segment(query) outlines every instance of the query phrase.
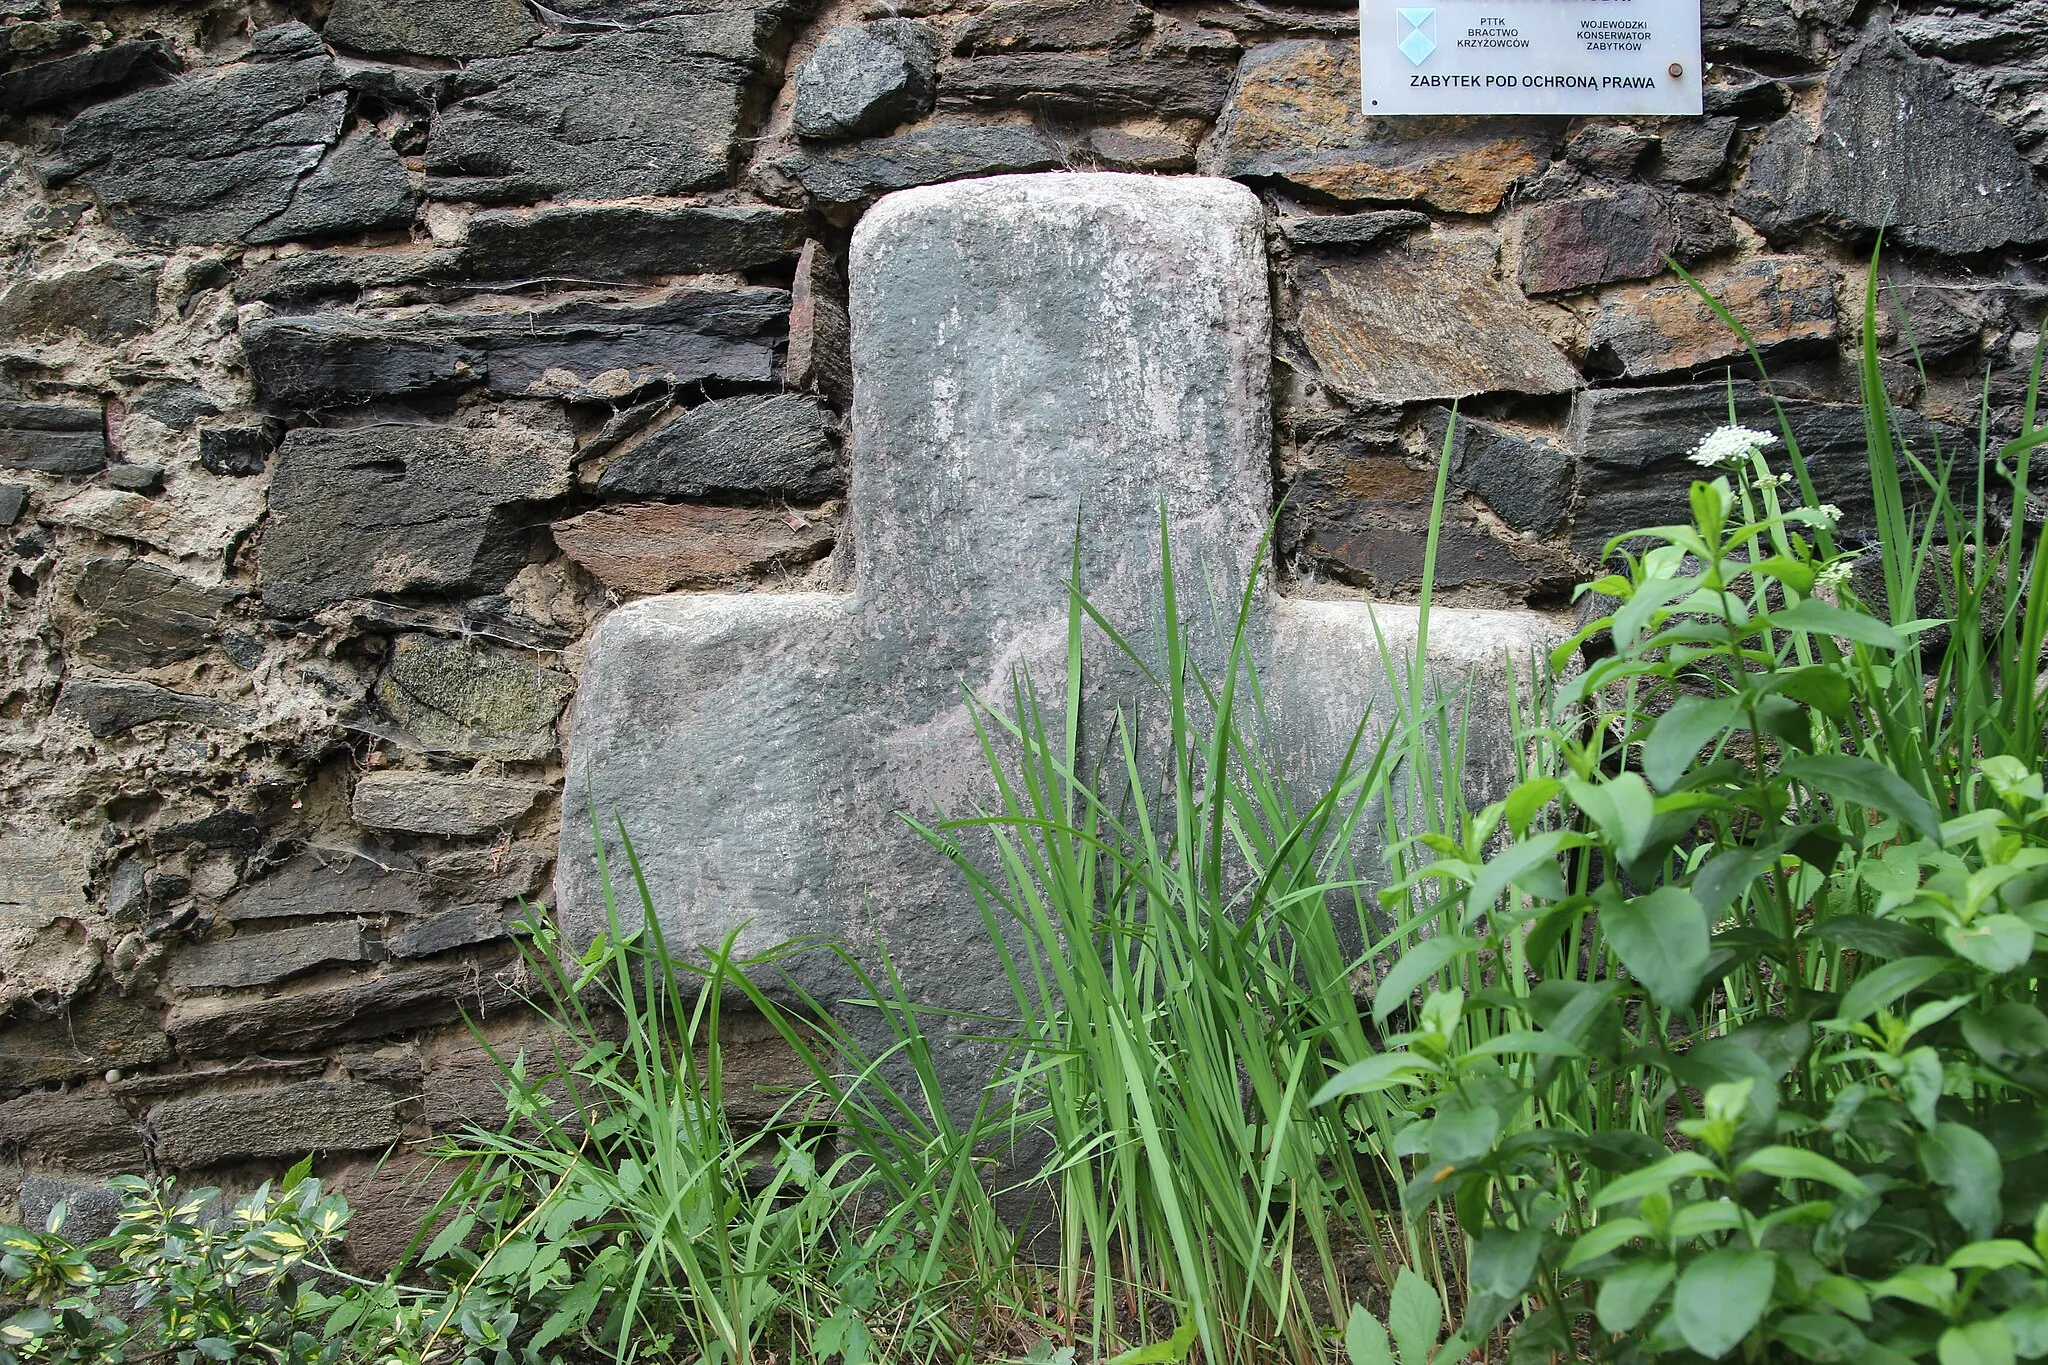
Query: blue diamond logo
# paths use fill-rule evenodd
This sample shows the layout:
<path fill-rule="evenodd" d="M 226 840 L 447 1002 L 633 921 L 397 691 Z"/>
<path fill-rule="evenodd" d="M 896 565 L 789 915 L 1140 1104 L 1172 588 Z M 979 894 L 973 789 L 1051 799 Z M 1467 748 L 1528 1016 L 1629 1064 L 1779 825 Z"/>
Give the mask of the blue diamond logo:
<path fill-rule="evenodd" d="M 1396 46 L 1415 65 L 1420 66 L 1436 50 L 1435 29 L 1436 9 L 1403 7 L 1396 10 L 1403 36 Z"/>

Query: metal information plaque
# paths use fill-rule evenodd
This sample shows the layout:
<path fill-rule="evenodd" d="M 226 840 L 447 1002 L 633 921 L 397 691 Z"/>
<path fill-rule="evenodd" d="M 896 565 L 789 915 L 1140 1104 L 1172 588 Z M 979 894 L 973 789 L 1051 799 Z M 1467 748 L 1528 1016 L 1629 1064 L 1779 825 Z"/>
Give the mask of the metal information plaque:
<path fill-rule="evenodd" d="M 1698 115 L 1702 110 L 1701 0 L 1444 0 L 1423 7 L 1396 0 L 1361 0 L 1361 52 L 1364 110 L 1368 115 L 1539 114 Z"/>

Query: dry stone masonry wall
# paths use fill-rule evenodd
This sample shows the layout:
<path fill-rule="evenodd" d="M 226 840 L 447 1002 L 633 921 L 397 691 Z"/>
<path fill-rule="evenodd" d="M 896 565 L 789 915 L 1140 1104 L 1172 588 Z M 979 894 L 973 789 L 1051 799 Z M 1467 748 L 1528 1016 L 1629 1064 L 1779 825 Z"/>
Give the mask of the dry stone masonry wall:
<path fill-rule="evenodd" d="M 648 593 L 843 589 L 854 549 L 841 540 L 850 388 L 845 262 L 853 226 L 888 191 L 970 177 L 1076 168 L 1233 177 L 1260 194 L 1273 269 L 1276 467 L 1289 594 L 1403 596 L 1419 581 L 1433 450 L 1461 404 L 1439 584 L 1465 603 L 1553 610 L 1606 536 L 1676 507 L 1691 442 L 1727 410 L 1768 410 L 1738 345 L 1665 264 L 1682 261 L 1753 331 L 1830 499 L 1868 525 L 1851 366 L 1871 240 L 1889 232 L 1882 334 L 1888 381 L 1929 431 L 1971 428 L 1987 371 L 1995 423 L 2012 422 L 2044 310 L 2042 169 L 2048 161 L 2048 9 L 2030 0 L 1872 6 L 1851 0 L 1707 0 L 1707 116 L 1684 120 L 1368 119 L 1359 110 L 1355 7 L 1315 0 L 741 0 L 0 0 L 0 661 L 0 1192 L 30 1214 L 98 1175 L 153 1166 L 241 1185 L 314 1148 L 360 1206 L 355 1253 L 372 1266 L 405 1241 L 422 1207 L 413 1162 L 424 1137 L 493 1115 L 492 1069 L 462 1015 L 514 1043 L 528 1032 L 509 925 L 520 899 L 551 897 L 565 720 L 591 629 L 612 608 Z"/>

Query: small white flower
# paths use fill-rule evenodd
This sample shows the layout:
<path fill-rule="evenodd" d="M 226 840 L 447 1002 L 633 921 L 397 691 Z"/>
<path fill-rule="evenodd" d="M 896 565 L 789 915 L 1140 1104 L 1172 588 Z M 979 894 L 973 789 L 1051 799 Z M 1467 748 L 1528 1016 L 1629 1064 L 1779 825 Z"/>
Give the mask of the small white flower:
<path fill-rule="evenodd" d="M 1792 481 L 1791 475 L 1784 473 L 1771 473 L 1760 477 L 1756 482 L 1761 489 L 1772 490 L 1787 487 Z"/>
<path fill-rule="evenodd" d="M 1849 581 L 1857 559 L 1857 555 L 1850 555 L 1838 559 L 1824 566 L 1815 577 L 1815 586 L 1821 589 L 1838 590 Z"/>
<path fill-rule="evenodd" d="M 1831 530 L 1839 526 L 1843 516 L 1842 510 L 1837 505 L 1830 503 L 1824 503 L 1814 509 L 1821 521 Z"/>
<path fill-rule="evenodd" d="M 1723 426 L 1708 434 L 1689 457 L 1694 463 L 1707 468 L 1732 468 L 1746 462 L 1750 457 L 1777 442 L 1778 437 L 1770 433 L 1739 426 Z"/>

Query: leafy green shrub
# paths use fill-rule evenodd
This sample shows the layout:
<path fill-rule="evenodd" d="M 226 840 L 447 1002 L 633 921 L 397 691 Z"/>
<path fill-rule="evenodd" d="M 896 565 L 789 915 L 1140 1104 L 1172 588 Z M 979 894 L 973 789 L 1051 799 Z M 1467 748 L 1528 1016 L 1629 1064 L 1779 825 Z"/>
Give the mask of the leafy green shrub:
<path fill-rule="evenodd" d="M 218 1191 L 203 1188 L 179 1198 L 171 1181 L 125 1176 L 110 1182 L 122 1195 L 117 1225 L 109 1237 L 79 1246 L 63 1236 L 67 1207 L 59 1202 L 41 1232 L 0 1227 L 0 1300 L 21 1306 L 0 1325 L 0 1365 L 28 1365 L 32 1362 L 215 1361 L 260 1360 L 289 1365 L 325 1365 L 348 1358 L 349 1342 L 324 1338 L 318 1319 L 327 1301 L 302 1287 L 297 1271 L 324 1264 L 347 1224 L 347 1204 L 337 1195 L 325 1194 L 302 1162 L 274 1189 L 268 1183 L 230 1209 L 218 1209 Z M 125 1299 L 129 1321 L 113 1311 L 116 1299 Z"/>
<path fill-rule="evenodd" d="M 1530 727 L 1531 773 L 1504 801 L 1470 812 L 1447 790 L 1441 831 L 1421 836 L 1386 904 L 1396 913 L 1395 957 L 1373 1000 L 1388 1050 L 1343 1069 L 1321 1092 L 1407 1169 L 1410 1215 L 1446 1201 L 1471 1245 L 1461 1340 L 1475 1344 L 1514 1311 L 1516 1355 L 1775 1359 L 1990 1362 L 2048 1354 L 2048 1025 L 2037 996 L 2048 969 L 2048 814 L 2040 772 L 2047 538 L 1997 533 L 1983 494 L 1995 480 L 2023 507 L 2037 430 L 2030 390 L 2023 438 L 1977 452 L 1974 505 L 1958 506 L 1953 456 L 1904 450 L 1877 375 L 1873 294 L 1866 311 L 1865 390 L 1887 612 L 1865 605 L 1787 428 L 1784 474 L 1766 458 L 1777 437 L 1730 426 L 1701 443 L 1689 525 L 1647 529 L 1608 546 L 1617 570 L 1590 586 L 1613 605 L 1557 655 L 1540 723 Z M 1937 582 L 1947 619 L 1914 620 L 1913 603 Z M 1597 639 L 1612 652 L 1570 675 L 1570 654 Z M 1917 470 L 1919 518 L 1897 470 Z"/>
<path fill-rule="evenodd" d="M 1342 859 L 1384 768 L 1385 751 L 1356 748 L 1321 799 L 1299 810 L 1267 746 L 1246 633 L 1252 588 L 1222 620 L 1218 658 L 1205 670 L 1182 609 L 1178 573 L 1162 526 L 1163 608 L 1155 658 L 1100 615 L 1073 584 L 1064 698 L 1049 708 L 1027 675 L 1017 678 L 1008 710 L 974 704 L 997 804 L 974 816 L 918 829 L 968 876 L 1006 970 L 1018 1013 L 1011 1068 L 998 1085 L 1018 1097 L 1007 1122 L 1047 1134 L 1049 1155 L 1027 1182 L 1054 1191 L 1061 1301 L 1091 1316 L 1074 1338 L 1101 1354 L 1154 1337 L 1159 1320 L 1185 1322 L 1211 1362 L 1260 1359 L 1275 1348 L 1306 1362 L 1330 1349 L 1316 1293 L 1342 1293 L 1341 1236 L 1380 1250 L 1372 1199 L 1339 1116 L 1306 1103 L 1327 1062 L 1363 1059 L 1373 1048 L 1353 1000 L 1338 918 L 1352 902 Z M 1115 714 L 1100 763 L 1083 751 L 1084 629 L 1091 620 L 1146 678 L 1161 700 L 1164 757 L 1149 756 L 1132 707 Z"/>
<path fill-rule="evenodd" d="M 441 1153 L 464 1167 L 442 1207 L 457 1212 L 419 1257 L 453 1297 L 445 1331 L 464 1342 L 463 1365 L 527 1365 L 599 1357 L 743 1364 L 779 1357 L 822 1360 L 914 1359 L 963 1340 L 952 1310 L 993 1266 L 1008 1266 L 1008 1238 L 975 1172 L 975 1133 L 955 1126 L 942 1105 L 925 1038 L 906 1004 L 859 975 L 893 1025 L 920 1089 L 906 1097 L 820 1008 L 801 1018 L 767 997 L 747 973 L 772 979 L 784 949 L 759 960 L 735 961 L 730 942 L 695 959 L 670 953 L 635 864 L 638 927 L 622 926 L 608 870 L 602 868 L 610 930 L 577 958 L 543 918 L 529 925 L 528 959 L 559 1041 L 547 1055 L 498 1058 L 509 1114 L 499 1131 L 470 1130 Z M 718 1024 L 728 995 L 746 999 L 777 1027 L 814 1076 L 759 1133 L 739 1129 L 729 1116 Z"/>

